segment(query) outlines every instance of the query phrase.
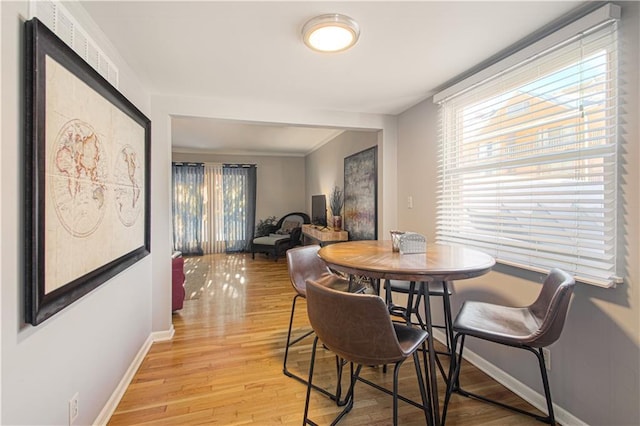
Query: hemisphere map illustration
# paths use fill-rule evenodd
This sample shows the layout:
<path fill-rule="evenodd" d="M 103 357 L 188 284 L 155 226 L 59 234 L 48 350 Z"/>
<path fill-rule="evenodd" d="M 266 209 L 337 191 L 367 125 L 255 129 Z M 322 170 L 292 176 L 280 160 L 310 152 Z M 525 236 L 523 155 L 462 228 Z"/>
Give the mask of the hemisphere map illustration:
<path fill-rule="evenodd" d="M 91 125 L 81 120 L 73 119 L 62 126 L 53 145 L 51 187 L 54 208 L 62 226 L 75 237 L 88 237 L 99 227 L 107 208 L 115 208 L 119 219 L 126 227 L 132 226 L 136 221 L 142 208 L 141 195 L 143 180 L 141 157 L 131 145 L 125 145 L 114 158 L 111 177 L 109 173 L 109 160 L 106 154 L 105 145 Z"/>
<path fill-rule="evenodd" d="M 44 294 L 48 294 L 73 282 L 79 282 L 90 273 L 107 268 L 115 262 L 145 245 L 148 226 L 145 213 L 149 198 L 147 192 L 147 138 L 146 127 L 119 104 L 113 102 L 108 92 L 92 87 L 50 56 L 46 56 L 45 115 L 43 122 L 44 178 L 41 199 L 43 203 L 43 242 L 41 246 L 44 253 Z"/>
<path fill-rule="evenodd" d="M 125 145 L 118 154 L 113 169 L 114 173 L 115 187 L 115 205 L 118 216 L 123 225 L 130 227 L 135 223 L 141 210 L 142 203 L 140 198 L 142 191 L 141 187 L 143 180 L 141 164 L 142 159 L 131 145 Z"/>

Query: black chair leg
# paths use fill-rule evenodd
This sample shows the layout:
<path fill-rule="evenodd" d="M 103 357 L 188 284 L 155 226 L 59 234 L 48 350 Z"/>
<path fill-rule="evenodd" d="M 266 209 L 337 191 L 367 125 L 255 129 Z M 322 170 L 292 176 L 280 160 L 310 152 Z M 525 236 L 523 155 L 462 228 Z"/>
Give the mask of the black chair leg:
<path fill-rule="evenodd" d="M 350 373 L 351 371 L 350 379 L 351 377 L 349 389 L 345 398 L 345 407 L 334 420 L 331 424 L 331 426 L 335 425 L 353 408 L 354 400 L 354 391 L 355 385 L 359 377 L 361 371 L 362 365 L 358 365 L 354 373 L 353 367 L 353 363 L 350 363 Z"/>
<path fill-rule="evenodd" d="M 426 390 L 425 380 L 423 378 L 422 369 L 420 363 L 419 357 L 417 351 L 414 351 L 413 356 L 416 372 L 417 379 L 425 414 L 426 425 L 433 425 L 432 417 L 430 399 L 431 401 L 430 394 Z M 427 375 L 428 378 L 428 372 Z"/>
<path fill-rule="evenodd" d="M 527 346 L 520 346 L 506 345 L 526 350 L 534 354 L 537 358 L 541 374 L 547 406 L 548 416 L 542 416 L 480 395 L 464 390 L 459 383 L 459 378 L 461 367 L 465 335 L 459 333 L 455 336 L 452 350 L 455 352 L 458 338 L 462 336 L 459 355 L 454 367 L 453 372 L 450 367 L 450 379 L 447 388 L 443 410 L 442 424 L 446 419 L 446 413 L 451 395 L 454 392 L 464 396 L 472 398 L 499 406 L 500 407 L 532 417 L 539 421 L 550 424 L 555 425 L 555 420 L 549 384 L 543 355 L 542 348 L 537 349 Z"/>
<path fill-rule="evenodd" d="M 287 366 L 289 348 L 293 345 L 312 334 L 313 334 L 313 330 L 310 331 L 292 341 L 291 340 L 292 327 L 297 299 L 301 296 L 296 294 L 293 299 L 291 312 L 286 344 L 283 365 L 283 370 L 284 374 L 290 377 L 298 378 L 304 382 L 304 379 L 302 379 L 292 373 L 288 371 Z"/>
<path fill-rule="evenodd" d="M 425 291 L 427 287 L 419 286 L 418 291 L 414 290 L 416 299 L 412 307 L 398 307 L 393 304 L 392 295 L 389 281 L 385 286 L 385 299 L 392 315 L 401 317 L 409 325 L 416 325 L 426 331 L 427 326 L 420 313 L 421 298 L 425 301 L 425 305 L 431 301 Z M 449 379 L 439 355 L 445 355 L 450 358 L 452 355 L 450 348 L 453 337 L 452 324 L 452 318 L 450 304 L 450 300 L 448 296 L 448 288 L 445 281 L 443 285 L 444 292 L 443 299 L 444 325 L 432 325 L 432 328 L 444 329 L 447 349 L 443 351 L 436 350 L 436 362 L 441 375 L 446 382 Z M 417 323 L 413 322 L 412 315 L 416 315 Z M 386 373 L 386 366 L 383 366 L 383 372 Z"/>
<path fill-rule="evenodd" d="M 353 363 L 350 363 L 350 370 L 351 372 L 349 389 L 345 398 L 346 403 L 344 408 L 332 422 L 332 426 L 336 425 L 353 407 L 354 399 L 354 392 L 355 384 L 358 379 L 362 366 L 359 364 L 354 373 L 353 368 Z M 303 426 L 306 425 L 318 426 L 317 424 L 308 418 L 309 407 L 311 391 L 312 388 L 317 389 L 312 383 L 317 348 L 318 338 L 316 337 L 313 344 L 311 358 L 308 381 L 307 382 L 307 389 L 303 419 Z"/>
<path fill-rule="evenodd" d="M 398 380 L 399 368 L 402 362 L 397 362 L 394 367 L 393 388 L 393 426 L 397 426 L 398 422 Z"/>
<path fill-rule="evenodd" d="M 553 405 L 551 397 L 550 386 L 549 387 L 548 377 L 544 360 L 544 355 L 541 347 L 536 353 L 539 363 L 543 384 L 547 406 L 548 414 L 547 419 L 548 423 L 554 425 L 555 423 L 555 418 L 553 409 Z"/>
<path fill-rule="evenodd" d="M 316 350 L 318 341 L 318 337 L 315 337 L 312 349 L 308 380 L 307 383 L 307 391 L 306 396 L 304 413 L 303 420 L 303 425 L 310 425 L 317 426 L 315 423 L 308 419 L 308 413 L 312 384 L 313 374 L 315 362 Z"/>
<path fill-rule="evenodd" d="M 345 405 L 348 401 L 347 400 L 341 401 L 340 399 L 342 391 L 342 378 L 343 368 L 345 363 L 340 357 L 336 356 L 335 358 L 336 362 L 337 380 L 336 390 L 335 397 L 336 404 L 339 406 Z M 353 374 L 353 370 L 351 370 L 351 374 Z"/>
<path fill-rule="evenodd" d="M 312 330 L 298 337 L 292 341 L 291 336 L 296 304 L 298 298 L 302 296 L 296 295 L 293 299 L 290 319 L 285 350 L 283 365 L 283 373 L 287 376 L 292 378 L 306 385 L 308 382 L 303 378 L 289 371 L 287 367 L 288 353 L 290 347 L 314 333 L 314 331 Z M 341 388 L 342 366 L 338 364 L 339 360 L 336 355 L 338 384 L 336 389 L 336 393 L 332 394 L 328 391 L 315 385 L 311 386 L 318 391 L 324 394 L 332 400 L 336 401 L 340 405 L 344 405 L 345 401 L 340 401 Z"/>
<path fill-rule="evenodd" d="M 450 302 L 448 286 L 448 282 L 444 281 L 442 282 L 443 290 L 442 298 L 443 304 L 444 324 L 432 325 L 432 328 L 444 329 L 446 350 L 441 351 L 437 350 L 435 351 L 436 355 L 436 362 L 439 370 L 446 383 L 449 380 L 439 355 L 444 355 L 450 358 L 454 355 L 451 349 L 453 338 L 453 325 Z M 429 295 L 423 295 L 425 300 L 425 304 L 430 302 L 431 299 Z"/>
<path fill-rule="evenodd" d="M 452 394 L 459 386 L 459 376 L 462 359 L 462 355 L 464 344 L 464 335 L 456 334 L 453 340 L 451 348 L 452 353 L 448 376 L 449 378 L 447 385 L 443 409 L 442 417 L 441 421 L 444 426 L 446 417 L 449 401 Z M 456 353 L 457 343 L 460 336 L 462 336 L 459 356 L 456 361 Z"/>
<path fill-rule="evenodd" d="M 451 352 L 451 347 L 453 339 L 453 323 L 451 309 L 451 304 L 449 296 L 449 288 L 447 282 L 443 282 L 443 289 L 444 293 L 442 297 L 443 297 L 443 303 L 445 318 L 445 331 L 446 337 L 447 347 L 450 352 L 449 355 L 453 355 L 453 352 Z"/>

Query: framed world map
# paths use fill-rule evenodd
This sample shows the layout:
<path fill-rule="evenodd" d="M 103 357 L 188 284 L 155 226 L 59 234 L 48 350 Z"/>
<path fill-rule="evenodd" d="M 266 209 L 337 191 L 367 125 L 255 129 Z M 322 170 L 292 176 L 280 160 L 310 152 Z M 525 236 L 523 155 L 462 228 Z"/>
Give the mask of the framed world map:
<path fill-rule="evenodd" d="M 26 172 L 25 305 L 25 321 L 34 325 L 39 324 L 150 253 L 149 196 L 150 120 L 118 91 L 36 18 L 26 23 L 26 78 L 25 155 Z"/>

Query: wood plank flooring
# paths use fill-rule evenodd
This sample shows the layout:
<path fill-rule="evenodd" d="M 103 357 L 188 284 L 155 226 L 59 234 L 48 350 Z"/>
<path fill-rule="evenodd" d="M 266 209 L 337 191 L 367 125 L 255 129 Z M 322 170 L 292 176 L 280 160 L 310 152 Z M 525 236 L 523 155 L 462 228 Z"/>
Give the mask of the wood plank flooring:
<path fill-rule="evenodd" d="M 183 309 L 172 315 L 176 334 L 172 341 L 153 344 L 113 415 L 108 425 L 262 425 L 301 424 L 306 386 L 282 374 L 282 363 L 292 299 L 294 295 L 287 273 L 286 260 L 282 258 L 276 262 L 261 255 L 252 260 L 250 255 L 209 255 L 199 258 L 187 259 L 186 268 L 206 268 L 206 273 L 189 273 L 201 288 L 193 300 L 185 300 Z M 513 425 L 538 424 L 534 419 L 454 394 L 446 422 L 450 425 Z M 354 409 L 339 423 L 345 425 L 387 425 L 391 423 L 392 404 L 391 397 L 360 382 L 356 388 Z M 531 406 L 466 362 L 461 381 L 468 390 L 495 397 L 529 410 Z M 335 386 L 335 359 L 329 352 L 319 349 L 314 382 L 330 390 Z M 328 424 L 340 410 L 325 397 L 314 391 L 309 416 L 319 424 Z M 290 350 L 289 369 L 306 377 L 313 339 L 308 337 Z M 400 393 L 419 401 L 414 368 L 409 359 L 400 369 Z M 399 423 L 405 425 L 425 424 L 423 413 L 411 405 L 399 402 Z M 391 388 L 392 372 L 383 373 L 381 368 L 365 367 L 362 376 Z M 301 300 L 298 304 L 294 324 L 294 335 L 299 335 L 309 329 L 306 319 L 305 303 Z M 439 396 L 443 401 L 444 383 L 440 380 Z"/>

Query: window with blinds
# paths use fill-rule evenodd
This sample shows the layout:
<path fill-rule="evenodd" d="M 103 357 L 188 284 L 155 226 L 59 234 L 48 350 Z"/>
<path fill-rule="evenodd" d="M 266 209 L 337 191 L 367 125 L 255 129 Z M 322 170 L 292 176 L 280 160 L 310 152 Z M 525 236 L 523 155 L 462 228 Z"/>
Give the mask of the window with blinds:
<path fill-rule="evenodd" d="M 579 281 L 606 287 L 622 282 L 616 271 L 618 185 L 617 54 L 617 22 L 611 19 L 583 31 L 458 92 L 439 99 L 440 131 L 440 152 L 437 236 L 439 241 L 474 247 L 494 255 L 498 262 L 542 272 L 558 267 L 574 274 Z"/>

